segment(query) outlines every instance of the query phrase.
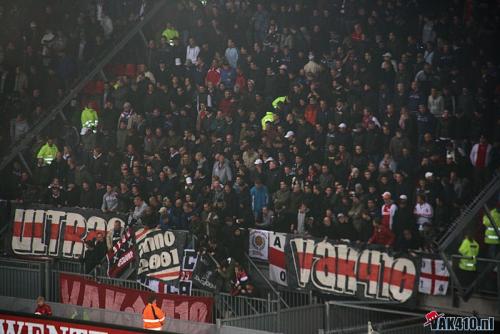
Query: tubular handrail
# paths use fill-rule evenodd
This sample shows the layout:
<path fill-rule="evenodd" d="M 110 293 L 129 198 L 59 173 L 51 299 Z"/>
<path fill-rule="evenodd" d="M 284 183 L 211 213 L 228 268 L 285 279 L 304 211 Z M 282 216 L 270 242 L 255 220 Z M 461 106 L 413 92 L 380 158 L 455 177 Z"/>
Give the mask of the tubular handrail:
<path fill-rule="evenodd" d="M 275 295 L 279 301 L 281 301 L 286 308 L 289 308 L 289 306 L 286 302 L 281 296 L 280 294 L 272 284 L 265 276 L 246 252 L 245 256 L 248 261 L 248 262 L 259 275 L 265 281 L 267 285 Z"/>
<path fill-rule="evenodd" d="M 488 258 L 476 257 L 464 256 L 456 254 L 451 255 L 452 258 L 463 259 L 474 259 L 478 261 L 484 262 L 488 262 L 493 263 L 500 264 L 500 259 L 494 259 Z"/>
<path fill-rule="evenodd" d="M 492 179 L 474 199 L 469 204 L 455 220 L 449 228 L 447 233 L 441 237 L 438 243 L 440 251 L 444 251 L 456 238 L 463 229 L 470 221 L 473 217 L 482 207 L 500 188 L 500 175 L 496 172 Z"/>

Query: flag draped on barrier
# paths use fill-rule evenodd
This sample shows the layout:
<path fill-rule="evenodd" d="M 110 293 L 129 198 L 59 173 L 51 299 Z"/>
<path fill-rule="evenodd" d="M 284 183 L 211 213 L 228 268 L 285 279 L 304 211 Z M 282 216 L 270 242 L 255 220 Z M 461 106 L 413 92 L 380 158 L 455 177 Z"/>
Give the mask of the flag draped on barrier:
<path fill-rule="evenodd" d="M 163 231 L 158 228 L 152 229 L 140 228 L 135 233 L 138 256 L 139 256 L 139 264 L 137 270 L 137 274 L 139 278 L 146 277 L 170 282 L 172 283 L 178 281 L 181 270 L 181 264 L 180 257 L 183 252 L 187 237 L 187 231 Z"/>
<path fill-rule="evenodd" d="M 270 280 L 284 286 L 288 286 L 287 269 L 286 260 L 285 249 L 287 245 L 287 235 L 284 233 L 270 233 L 269 252 L 269 276 Z"/>
<path fill-rule="evenodd" d="M 61 302 L 65 304 L 71 304 L 86 307 L 103 308 L 114 311 L 123 311 L 137 313 L 142 313 L 150 293 L 133 289 L 129 289 L 103 284 L 74 275 L 60 273 L 60 292 Z M 165 313 L 166 317 L 201 322 L 211 322 L 212 317 L 211 315 L 213 303 L 213 299 L 208 297 L 196 297 L 166 294 L 159 289 L 157 296 L 157 304 Z"/>
<path fill-rule="evenodd" d="M 421 261 L 420 277 L 419 286 L 419 292 L 426 294 L 437 295 L 446 295 L 448 287 L 450 275 L 445 263 L 443 260 L 439 259 L 422 258 Z"/>
<path fill-rule="evenodd" d="M 253 258 L 262 260 L 267 261 L 268 259 L 269 237 L 269 232 L 265 230 L 249 229 L 249 256 Z"/>
<path fill-rule="evenodd" d="M 207 254 L 203 254 L 198 256 L 196 264 L 192 273 L 192 280 L 195 286 L 202 289 L 214 292 L 217 288 L 217 264 L 213 257 Z"/>
<path fill-rule="evenodd" d="M 389 300 L 402 303 L 406 302 L 410 303 L 414 302 L 415 291 L 418 278 L 418 258 L 402 256 L 394 257 L 385 251 L 374 248 L 360 248 L 355 245 L 305 238 L 298 237 L 290 239 L 291 254 L 293 258 L 294 274 L 289 274 L 289 286 L 305 289 L 310 289 L 325 293 L 356 296 L 361 299 Z"/>
<path fill-rule="evenodd" d="M 98 232 L 105 234 L 113 228 L 114 222 L 118 220 L 125 227 L 126 215 L 116 214 L 106 214 L 99 210 L 74 208 L 58 208 L 45 205 L 38 205 L 30 204 L 29 206 L 15 205 L 12 209 L 13 215 L 11 248 L 15 255 L 45 256 L 69 259 L 78 259 L 85 255 L 84 241 L 92 240 Z"/>
<path fill-rule="evenodd" d="M 106 255 L 108 266 L 107 273 L 109 277 L 117 277 L 127 268 L 129 264 L 133 262 L 135 257 L 135 234 L 131 228 L 128 228 L 122 237 L 113 247 Z"/>

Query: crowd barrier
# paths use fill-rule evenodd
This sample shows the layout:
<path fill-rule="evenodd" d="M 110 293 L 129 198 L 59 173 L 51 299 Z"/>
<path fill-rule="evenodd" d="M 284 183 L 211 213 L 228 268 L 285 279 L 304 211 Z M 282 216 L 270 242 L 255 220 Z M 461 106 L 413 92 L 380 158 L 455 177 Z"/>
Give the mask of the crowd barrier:
<path fill-rule="evenodd" d="M 38 295 L 43 295 L 51 302 L 60 302 L 60 274 L 73 274 L 75 273 L 52 269 L 49 262 L 34 262 L 2 258 L 0 258 L 0 295 L 20 298 L 35 299 Z M 267 298 L 261 298 L 241 296 L 235 296 L 225 293 L 213 294 L 204 290 L 192 289 L 192 296 L 205 297 L 214 297 L 213 322 L 218 318 L 231 318 L 245 316 L 257 315 L 272 312 L 276 312 L 279 306 L 277 299 L 273 299 L 271 293 L 267 294 Z M 79 274 L 80 277 L 96 281 L 100 283 L 128 289 L 132 289 L 144 291 L 150 290 L 136 281 L 83 274 Z"/>
<path fill-rule="evenodd" d="M 53 302 L 48 302 L 51 308 L 54 316 L 67 319 L 89 321 L 104 324 L 125 326 L 132 328 L 142 328 L 142 314 L 112 311 L 103 309 L 90 308 Z M 201 334 L 248 334 L 252 333 L 259 334 L 272 334 L 269 332 L 252 330 L 244 328 L 240 328 L 229 326 L 195 322 L 167 318 L 163 330 L 169 332 L 190 334 L 194 333 Z M 0 294 L 0 310 L 6 310 L 12 312 L 19 312 L 33 314 L 36 307 L 35 300 L 21 298 L 2 296 Z"/>
<path fill-rule="evenodd" d="M 417 334 L 430 332 L 427 328 L 423 326 L 425 317 L 423 313 L 409 312 L 405 312 L 388 308 L 394 305 L 389 302 L 380 302 L 367 304 L 355 301 L 351 302 L 340 302 L 330 301 L 325 304 L 325 325 L 323 333 L 328 334 L 336 334 L 349 333 L 356 334 L 367 333 L 368 321 L 377 332 L 383 329 L 382 333 L 391 330 L 391 333 L 402 333 Z"/>

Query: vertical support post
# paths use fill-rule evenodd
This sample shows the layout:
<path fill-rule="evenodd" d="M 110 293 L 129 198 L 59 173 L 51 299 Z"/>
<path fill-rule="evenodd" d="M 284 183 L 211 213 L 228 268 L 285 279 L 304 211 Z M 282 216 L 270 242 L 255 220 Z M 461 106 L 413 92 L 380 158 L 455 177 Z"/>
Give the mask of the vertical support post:
<path fill-rule="evenodd" d="M 30 176 L 33 176 L 33 174 L 23 155 L 21 152 L 18 152 L 18 155 L 21 162 L 28 172 Z"/>
<path fill-rule="evenodd" d="M 276 328 L 276 332 L 279 333 L 281 332 L 281 321 L 280 323 L 281 317 L 281 306 L 280 297 L 280 293 L 278 290 L 277 294 L 277 298 L 278 296 L 276 303 L 277 301 L 277 305 Z"/>
<path fill-rule="evenodd" d="M 500 309 L 500 262 L 497 262 L 496 268 L 497 272 L 497 308 Z"/>
<path fill-rule="evenodd" d="M 324 328 L 327 333 L 330 331 L 330 304 L 329 302 L 325 302 L 325 318 L 324 316 L 325 321 Z"/>
<path fill-rule="evenodd" d="M 142 30 L 143 29 L 139 29 L 139 31 L 138 32 L 146 47 L 148 46 L 148 42 Z"/>
<path fill-rule="evenodd" d="M 271 296 L 269 291 L 267 294 L 267 308 L 268 312 L 273 312 L 273 310 L 271 308 Z"/>
<path fill-rule="evenodd" d="M 58 111 L 57 111 L 63 120 L 63 121 L 67 121 L 67 118 L 62 111 L 62 109 L 58 109 Z"/>
<path fill-rule="evenodd" d="M 44 269 L 44 286 L 45 284 L 44 291 L 44 295 L 47 300 L 54 301 L 52 297 L 51 284 L 51 267 L 50 260 L 46 261 L 43 267 Z"/>
<path fill-rule="evenodd" d="M 308 303 L 309 305 L 314 304 L 316 304 L 313 301 L 313 294 L 312 290 L 309 290 L 308 293 L 309 298 Z"/>
<path fill-rule="evenodd" d="M 99 73 L 100 73 L 101 78 L 105 81 L 108 81 L 107 77 L 104 72 L 102 68 Z"/>

